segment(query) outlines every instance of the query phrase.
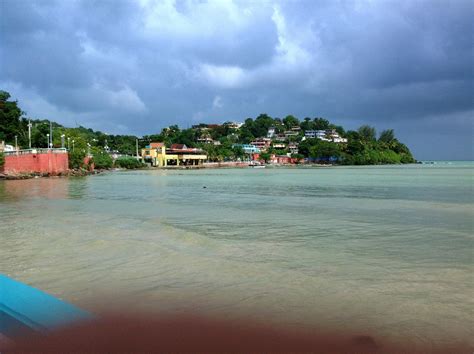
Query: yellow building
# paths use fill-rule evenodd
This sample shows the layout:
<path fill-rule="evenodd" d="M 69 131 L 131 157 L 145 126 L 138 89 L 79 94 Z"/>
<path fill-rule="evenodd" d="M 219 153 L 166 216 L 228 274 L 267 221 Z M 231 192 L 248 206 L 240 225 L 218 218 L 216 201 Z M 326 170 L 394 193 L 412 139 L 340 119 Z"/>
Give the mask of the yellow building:
<path fill-rule="evenodd" d="M 144 163 L 151 163 L 152 166 L 160 167 L 173 166 L 197 166 L 202 165 L 205 160 L 207 160 L 207 155 L 202 149 L 190 148 L 183 144 L 172 144 L 170 148 L 166 148 L 165 144 L 155 142 L 142 149 L 141 155 Z"/>

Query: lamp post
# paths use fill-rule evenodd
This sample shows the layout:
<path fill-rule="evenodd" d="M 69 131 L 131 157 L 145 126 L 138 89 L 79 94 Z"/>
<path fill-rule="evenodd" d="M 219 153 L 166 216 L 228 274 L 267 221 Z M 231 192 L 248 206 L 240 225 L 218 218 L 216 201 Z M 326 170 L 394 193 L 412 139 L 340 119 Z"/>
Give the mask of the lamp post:
<path fill-rule="evenodd" d="M 67 148 L 69 152 L 70 149 L 70 137 L 67 137 Z"/>
<path fill-rule="evenodd" d="M 48 143 L 48 150 L 50 147 L 50 134 L 48 133 L 46 134 Z"/>
<path fill-rule="evenodd" d="M 90 157 L 91 153 L 91 144 L 89 143 L 87 143 L 88 150 L 87 151 L 87 156 Z"/>
<path fill-rule="evenodd" d="M 29 149 L 33 148 L 32 147 L 31 142 L 31 131 L 32 125 L 31 120 L 29 120 L 28 127 L 28 131 L 29 145 Z"/>
<path fill-rule="evenodd" d="M 72 143 L 72 149 L 74 153 L 75 148 L 75 144 L 74 146 L 75 141 L 73 138 Z"/>
<path fill-rule="evenodd" d="M 52 123 L 50 120 L 50 141 L 49 145 L 50 143 L 50 148 L 53 148 L 53 132 Z"/>
<path fill-rule="evenodd" d="M 18 142 L 17 135 L 15 135 L 15 148 L 18 154 Z"/>
<path fill-rule="evenodd" d="M 65 147 L 65 136 L 63 133 L 61 136 L 61 148 L 64 149 Z"/>

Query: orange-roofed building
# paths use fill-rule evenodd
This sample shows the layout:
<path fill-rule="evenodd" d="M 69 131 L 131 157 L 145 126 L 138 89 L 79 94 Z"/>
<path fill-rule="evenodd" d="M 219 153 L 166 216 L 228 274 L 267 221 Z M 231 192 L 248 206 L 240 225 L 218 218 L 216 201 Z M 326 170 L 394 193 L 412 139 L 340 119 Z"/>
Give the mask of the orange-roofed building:
<path fill-rule="evenodd" d="M 164 146 L 165 146 L 165 144 L 161 142 L 153 142 L 149 144 L 149 147 L 153 149 L 160 148 Z"/>

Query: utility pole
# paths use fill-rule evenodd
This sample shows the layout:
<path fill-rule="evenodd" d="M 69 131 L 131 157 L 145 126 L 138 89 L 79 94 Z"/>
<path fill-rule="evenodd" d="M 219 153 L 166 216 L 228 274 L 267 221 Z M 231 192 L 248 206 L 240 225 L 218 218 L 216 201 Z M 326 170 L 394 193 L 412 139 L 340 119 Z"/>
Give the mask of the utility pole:
<path fill-rule="evenodd" d="M 29 149 L 33 148 L 32 147 L 31 142 L 31 132 L 32 124 L 30 119 L 28 125 L 28 129 L 29 145 Z"/>
<path fill-rule="evenodd" d="M 139 158 L 138 149 L 138 139 L 136 139 L 136 158 L 138 159 Z"/>

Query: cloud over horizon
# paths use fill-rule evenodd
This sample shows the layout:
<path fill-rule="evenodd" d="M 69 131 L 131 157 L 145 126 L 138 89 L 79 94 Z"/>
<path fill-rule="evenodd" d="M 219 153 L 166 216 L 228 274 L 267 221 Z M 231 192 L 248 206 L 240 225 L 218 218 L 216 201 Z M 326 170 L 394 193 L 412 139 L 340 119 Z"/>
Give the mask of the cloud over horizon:
<path fill-rule="evenodd" d="M 78 124 L 111 133 L 149 134 L 171 124 L 187 127 L 198 122 L 240 121 L 264 112 L 277 117 L 293 114 L 300 118 L 322 116 L 349 129 L 369 123 L 379 130 L 392 127 L 419 159 L 473 159 L 474 75 L 472 18 L 474 14 L 473 3 L 466 0 L 385 1 L 355 0 L 338 1 L 326 0 L 292 2 L 281 0 L 259 2 L 226 0 L 206 1 L 183 0 L 99 1 L 24 1 L 2 0 L 0 4 L 0 88 L 9 91 L 30 117 L 47 118 L 72 126 Z"/>

